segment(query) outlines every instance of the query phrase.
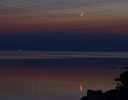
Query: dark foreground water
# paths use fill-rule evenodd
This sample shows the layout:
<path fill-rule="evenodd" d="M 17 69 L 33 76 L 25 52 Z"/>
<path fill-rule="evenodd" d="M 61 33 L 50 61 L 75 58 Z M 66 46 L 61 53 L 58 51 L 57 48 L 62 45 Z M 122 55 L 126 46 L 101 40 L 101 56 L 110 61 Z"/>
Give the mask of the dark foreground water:
<path fill-rule="evenodd" d="M 113 79 L 119 76 L 120 73 L 126 70 L 127 70 L 128 64 L 128 59 L 112 58 L 79 58 L 81 59 L 73 58 L 67 58 L 63 59 L 46 59 L 40 60 L 38 59 L 34 60 L 35 59 L 28 60 L 30 59 L 22 60 L 0 60 L 0 100 L 80 100 L 81 97 L 86 94 L 87 89 L 94 89 L 96 90 L 101 89 L 104 91 L 114 88 L 116 85 Z M 80 84 L 83 84 L 83 92 L 80 91 Z"/>

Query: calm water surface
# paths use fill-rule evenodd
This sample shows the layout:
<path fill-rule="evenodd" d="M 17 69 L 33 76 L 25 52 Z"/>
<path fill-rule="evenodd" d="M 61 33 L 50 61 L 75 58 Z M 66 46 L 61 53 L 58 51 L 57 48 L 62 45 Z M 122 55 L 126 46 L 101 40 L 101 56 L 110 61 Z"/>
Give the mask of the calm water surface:
<path fill-rule="evenodd" d="M 104 91 L 114 88 L 116 85 L 113 79 L 119 76 L 120 73 L 126 70 L 127 70 L 128 64 L 128 59 L 122 59 L 114 58 L 116 59 L 103 58 L 105 59 L 97 58 L 99 59 L 94 58 L 74 59 L 69 58 L 67 59 L 54 59 L 32 60 L 26 59 L 28 60 L 0 60 L 0 100 L 80 100 L 81 97 L 86 94 L 87 89 L 94 89 L 96 90 L 101 89 Z M 82 93 L 80 90 L 80 84 L 82 83 L 84 87 L 84 91 Z"/>

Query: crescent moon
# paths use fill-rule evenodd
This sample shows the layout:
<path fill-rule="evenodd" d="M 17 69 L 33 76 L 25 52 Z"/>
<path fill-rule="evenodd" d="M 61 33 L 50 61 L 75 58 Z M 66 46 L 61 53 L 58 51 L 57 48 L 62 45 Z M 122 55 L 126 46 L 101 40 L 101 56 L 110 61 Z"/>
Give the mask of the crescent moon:
<path fill-rule="evenodd" d="M 80 15 L 82 18 L 85 14 L 85 11 L 82 11 Z M 85 10 L 87 10 L 86 7 Z"/>
<path fill-rule="evenodd" d="M 85 14 L 85 12 L 82 12 L 80 16 L 83 17 Z"/>

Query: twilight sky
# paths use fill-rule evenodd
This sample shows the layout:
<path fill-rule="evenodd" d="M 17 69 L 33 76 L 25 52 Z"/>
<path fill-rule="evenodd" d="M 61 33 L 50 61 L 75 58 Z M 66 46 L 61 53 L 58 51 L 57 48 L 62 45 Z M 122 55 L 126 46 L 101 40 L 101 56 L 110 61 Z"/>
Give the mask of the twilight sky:
<path fill-rule="evenodd" d="M 10 0 L 0 0 L 0 33 L 4 31 L 5 32 L 16 31 L 21 32 L 25 32 L 30 31 L 28 32 L 37 31 L 49 31 L 54 32 L 58 31 L 60 32 L 64 31 L 73 32 L 82 32 L 86 33 L 90 32 L 97 33 L 99 32 L 104 33 L 112 33 L 127 34 L 128 30 L 128 16 L 127 9 L 128 1 L 126 0 Z M 81 12 L 85 12 L 85 15 L 82 17 L 80 17 Z"/>
<path fill-rule="evenodd" d="M 128 46 L 127 48 L 128 40 L 128 10 L 127 4 L 128 6 L 128 0 L 0 0 L 0 42 L 1 50 L 15 50 L 19 49 L 30 50 L 70 50 L 68 51 L 76 50 L 81 51 L 79 50 L 90 51 L 128 51 Z M 82 12 L 85 14 L 81 17 Z"/>

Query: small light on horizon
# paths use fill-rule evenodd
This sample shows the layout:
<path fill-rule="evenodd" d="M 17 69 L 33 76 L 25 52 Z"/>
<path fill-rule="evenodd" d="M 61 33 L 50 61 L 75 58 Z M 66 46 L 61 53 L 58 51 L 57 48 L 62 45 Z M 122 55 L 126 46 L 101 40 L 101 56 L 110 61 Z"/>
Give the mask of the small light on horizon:
<path fill-rule="evenodd" d="M 22 50 L 20 49 L 17 51 L 22 52 Z"/>

